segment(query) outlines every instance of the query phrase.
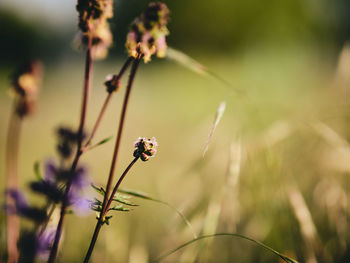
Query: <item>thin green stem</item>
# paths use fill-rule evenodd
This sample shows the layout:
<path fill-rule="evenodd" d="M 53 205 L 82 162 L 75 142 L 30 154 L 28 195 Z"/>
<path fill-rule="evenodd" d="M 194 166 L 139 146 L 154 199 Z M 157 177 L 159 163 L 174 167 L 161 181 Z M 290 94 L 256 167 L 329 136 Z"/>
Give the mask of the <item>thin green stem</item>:
<path fill-rule="evenodd" d="M 282 254 L 278 252 L 272 248 L 266 245 L 261 242 L 240 234 L 232 233 L 215 233 L 217 234 L 209 235 L 205 235 L 191 240 L 183 244 L 163 255 L 154 261 L 152 262 L 155 263 L 163 261 L 163 260 L 167 257 L 171 255 L 181 249 L 191 244 L 203 239 L 211 238 L 219 236 L 226 236 L 235 237 L 247 240 L 252 242 L 273 253 L 279 257 L 283 260 L 288 263 L 297 263 L 299 262 Z"/>

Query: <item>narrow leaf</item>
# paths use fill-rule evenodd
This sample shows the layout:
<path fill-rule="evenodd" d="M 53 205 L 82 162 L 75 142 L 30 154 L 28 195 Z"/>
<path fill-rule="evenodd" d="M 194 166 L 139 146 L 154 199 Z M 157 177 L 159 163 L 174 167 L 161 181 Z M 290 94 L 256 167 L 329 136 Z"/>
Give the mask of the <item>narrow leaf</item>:
<path fill-rule="evenodd" d="M 98 187 L 93 184 L 91 184 L 91 186 L 95 191 L 103 196 L 105 195 L 105 191 L 103 187 Z"/>
<path fill-rule="evenodd" d="M 194 238 L 197 238 L 197 236 L 193 229 L 192 225 L 191 224 L 187 218 L 175 207 L 171 205 L 172 204 L 166 202 L 152 197 L 148 194 L 143 192 L 131 190 L 121 189 L 119 189 L 118 192 L 130 195 L 136 197 L 160 203 L 166 206 L 167 206 L 176 212 L 182 219 L 189 228 L 191 231 Z"/>
<path fill-rule="evenodd" d="M 131 210 L 128 208 L 123 207 L 123 205 L 118 205 L 113 207 L 112 207 L 108 209 L 108 211 L 115 210 L 113 211 L 118 211 L 127 212 Z"/>
<path fill-rule="evenodd" d="M 282 254 L 270 247 L 266 245 L 261 242 L 248 237 L 243 235 L 232 233 L 217 233 L 217 234 L 201 236 L 192 240 L 189 241 L 181 245 L 167 253 L 163 255 L 154 261 L 154 263 L 160 262 L 170 255 L 187 246 L 200 240 L 210 238 L 221 236 L 228 236 L 235 237 L 247 240 L 252 242 L 269 251 L 273 253 L 279 257 L 283 260 L 288 263 L 297 263 L 299 262 L 295 260 Z"/>
<path fill-rule="evenodd" d="M 226 108 L 226 104 L 225 102 L 221 102 L 218 107 L 214 121 L 212 127 L 208 136 L 208 137 L 205 148 L 203 154 L 203 158 L 208 150 L 210 142 L 215 130 L 221 119 L 224 113 Z"/>
<path fill-rule="evenodd" d="M 93 144 L 90 148 L 89 146 L 89 150 L 101 145 L 102 145 L 108 142 L 113 139 L 113 136 L 109 136 L 111 137 L 108 137 L 100 141 L 94 145 Z"/>
<path fill-rule="evenodd" d="M 232 91 L 232 87 L 233 88 L 231 83 L 219 76 L 215 73 L 210 70 L 200 63 L 183 52 L 173 48 L 169 47 L 168 46 L 166 57 L 169 59 L 174 61 L 180 65 L 185 67 L 201 75 L 211 77 L 215 79 L 223 84 Z M 236 92 L 240 93 L 243 91 L 236 89 L 235 90 Z"/>
<path fill-rule="evenodd" d="M 37 160 L 34 164 L 34 173 L 37 179 L 41 181 L 43 180 L 43 177 L 40 171 L 40 162 L 38 161 Z"/>
<path fill-rule="evenodd" d="M 133 203 L 126 199 L 128 198 L 127 196 L 123 196 L 119 194 L 116 194 L 114 198 L 113 197 L 113 201 L 120 202 L 118 203 L 124 204 L 130 206 L 138 206 L 138 205 Z"/>

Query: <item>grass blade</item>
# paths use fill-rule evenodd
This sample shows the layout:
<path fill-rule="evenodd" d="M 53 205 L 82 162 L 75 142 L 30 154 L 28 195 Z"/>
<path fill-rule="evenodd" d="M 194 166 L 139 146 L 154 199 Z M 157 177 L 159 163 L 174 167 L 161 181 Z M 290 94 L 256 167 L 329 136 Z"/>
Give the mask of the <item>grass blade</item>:
<path fill-rule="evenodd" d="M 168 46 L 166 57 L 169 59 L 174 61 L 180 65 L 194 72 L 203 76 L 206 76 L 211 77 L 215 79 L 220 82 L 228 88 L 232 89 L 233 88 L 232 84 L 207 68 L 203 65 L 183 52 L 173 48 L 169 47 Z M 236 93 L 241 93 L 242 91 L 235 89 Z"/>
<path fill-rule="evenodd" d="M 208 137 L 205 148 L 203 154 L 203 158 L 208 150 L 210 142 L 214 132 L 222 117 L 225 111 L 226 107 L 226 102 L 221 102 L 218 107 L 214 121 L 210 132 L 208 136 Z"/>
<path fill-rule="evenodd" d="M 217 234 L 201 236 L 192 240 L 189 241 L 181 245 L 167 253 L 163 255 L 154 261 L 153 263 L 161 262 L 162 261 L 167 257 L 181 249 L 191 244 L 203 239 L 211 238 L 221 236 L 228 236 L 235 237 L 247 240 L 252 242 L 273 253 L 279 257 L 283 260 L 288 263 L 297 263 L 299 262 L 295 260 L 284 255 L 280 253 L 268 246 L 262 243 L 261 242 L 245 236 L 243 235 L 232 233 L 215 233 Z"/>
<path fill-rule="evenodd" d="M 187 218 L 175 207 L 169 203 L 166 202 L 152 197 L 148 194 L 143 192 L 126 189 L 119 189 L 118 192 L 125 194 L 127 194 L 135 197 L 160 203 L 170 208 L 176 212 L 183 220 L 189 228 L 191 231 L 194 238 L 197 238 L 197 236 L 191 224 Z"/>

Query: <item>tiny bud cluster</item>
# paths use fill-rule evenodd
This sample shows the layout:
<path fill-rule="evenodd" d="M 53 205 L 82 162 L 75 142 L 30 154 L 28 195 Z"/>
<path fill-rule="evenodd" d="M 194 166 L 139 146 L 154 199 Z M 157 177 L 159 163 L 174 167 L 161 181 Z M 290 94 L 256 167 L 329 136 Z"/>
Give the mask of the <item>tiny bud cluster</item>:
<path fill-rule="evenodd" d="M 158 145 L 156 140 L 155 137 L 152 137 L 152 139 L 148 139 L 139 137 L 137 141 L 134 143 L 134 147 L 136 148 L 133 155 L 135 156 L 133 157 L 139 157 L 142 161 L 146 161 L 149 160 L 150 157 L 154 157 L 157 151 L 157 147 Z"/>
<path fill-rule="evenodd" d="M 107 20 L 113 17 L 113 0 L 78 0 L 76 8 L 79 14 L 79 27 L 81 31 L 80 40 L 82 43 L 87 44 L 89 37 L 91 37 L 92 43 L 92 54 L 95 59 L 102 59 L 106 57 L 108 53 L 108 50 L 112 43 L 112 33 L 111 35 L 109 24 Z"/>
<path fill-rule="evenodd" d="M 164 57 L 166 54 L 167 45 L 166 42 L 166 37 L 169 33 L 167 28 L 167 24 L 169 20 L 169 14 L 170 12 L 167 6 L 163 3 L 158 2 L 154 3 L 154 2 L 149 4 L 147 9 L 137 18 L 135 19 L 127 36 L 126 47 L 129 55 L 136 58 L 140 51 L 143 56 L 145 64 L 151 60 L 151 56 L 155 54 L 159 57 Z"/>
<path fill-rule="evenodd" d="M 108 75 L 106 78 L 105 85 L 107 89 L 107 92 L 110 93 L 114 92 L 119 90 L 121 86 L 120 79 L 118 75 Z"/>

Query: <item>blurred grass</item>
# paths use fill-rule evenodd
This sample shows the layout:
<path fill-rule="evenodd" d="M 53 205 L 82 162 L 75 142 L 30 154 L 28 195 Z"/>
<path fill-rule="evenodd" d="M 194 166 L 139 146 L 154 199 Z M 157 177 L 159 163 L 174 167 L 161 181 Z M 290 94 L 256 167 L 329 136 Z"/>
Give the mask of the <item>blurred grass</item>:
<path fill-rule="evenodd" d="M 239 139 L 242 149 L 241 171 L 236 198 L 240 208 L 238 212 L 222 213 L 216 227 L 225 231 L 224 222 L 235 221 L 237 232 L 259 240 L 280 252 L 305 262 L 308 248 L 300 228 L 300 224 L 288 199 L 289 186 L 294 185 L 299 189 L 314 221 L 320 241 L 320 246 L 330 254 L 334 262 L 347 262 L 349 235 L 348 227 L 350 182 L 347 177 L 350 170 L 336 170 L 330 163 L 329 156 L 338 149 L 313 130 L 312 125 L 319 122 L 325 123 L 347 142 L 350 134 L 348 91 L 333 85 L 337 59 L 330 49 L 324 49 L 313 46 L 290 46 L 281 48 L 263 47 L 250 48 L 238 53 L 200 54 L 195 58 L 231 83 L 233 88 L 242 90 L 244 94 L 237 94 L 214 79 L 202 77 L 168 61 L 155 61 L 148 65 L 142 65 L 136 77 L 135 86 L 132 92 L 117 173 L 119 175 L 132 158 L 133 143 L 139 136 L 156 137 L 159 143 L 158 155 L 147 163 L 138 163 L 123 183 L 123 187 L 145 191 L 162 200 L 170 202 L 186 214 L 198 233 L 202 233 L 209 204 L 221 196 L 230 159 L 230 143 Z M 54 128 L 61 124 L 76 125 L 78 119 L 83 71 L 83 60 L 67 60 L 46 67 L 45 78 L 36 115 L 25 121 L 23 132 L 20 160 L 21 185 L 24 189 L 30 180 L 34 180 L 33 165 L 35 161 L 55 157 L 55 143 Z M 104 227 L 94 254 L 94 262 L 129 262 L 129 253 L 152 259 L 190 239 L 191 235 L 179 218 L 165 207 L 152 203 L 136 200 L 141 206 L 128 213 L 115 213 L 111 226 Z M 278 258 L 249 243 L 226 238 L 211 241 L 205 255 L 200 257 L 201 262 L 278 262 Z M 95 220 L 93 214 L 86 218 L 69 216 L 66 227 L 61 262 L 79 262 L 88 247 L 87 241 L 91 236 Z M 91 128 L 106 94 L 102 84 L 106 75 L 117 72 L 123 61 L 95 63 L 94 86 L 91 98 L 87 125 Z M 114 141 L 97 148 L 87 154 L 81 160 L 90 167 L 90 174 L 96 184 L 104 185 L 109 168 Z M 96 137 L 96 141 L 115 134 L 122 100 L 122 93 L 116 93 Z M 0 90 L 0 159 L 4 161 L 4 146 L 11 101 L 6 92 L 6 87 Z M 213 136 L 207 155 L 203 160 L 202 155 L 218 104 L 222 101 L 227 101 L 226 111 Z M 326 196 L 326 189 L 317 194 L 324 180 L 330 180 L 329 187 L 335 190 Z M 0 72 L 0 87 L 8 86 L 7 72 Z M 181 251 L 169 258 L 168 262 L 179 262 Z M 4 176 L 1 176 L 0 191 L 4 190 Z M 347 157 L 343 160 L 335 158 L 334 162 L 348 162 Z M 319 262 L 326 261 L 316 251 Z M 0 173 L 4 175 L 4 166 L 0 165 Z M 338 203 L 334 198 L 344 200 Z"/>

